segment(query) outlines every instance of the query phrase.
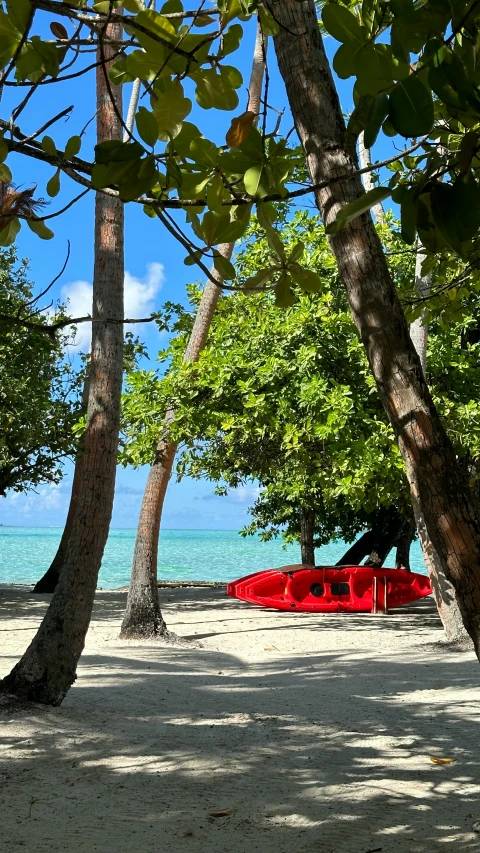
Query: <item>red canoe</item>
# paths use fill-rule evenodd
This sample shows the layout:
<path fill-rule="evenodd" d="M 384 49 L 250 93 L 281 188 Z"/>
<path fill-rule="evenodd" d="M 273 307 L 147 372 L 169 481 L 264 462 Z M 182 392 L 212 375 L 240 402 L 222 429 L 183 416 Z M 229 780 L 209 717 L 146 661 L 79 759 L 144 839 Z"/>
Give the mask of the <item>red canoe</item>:
<path fill-rule="evenodd" d="M 294 610 L 302 612 L 369 612 L 401 606 L 431 594 L 431 585 L 427 576 L 398 569 L 374 569 L 362 566 L 322 567 L 307 567 L 303 565 L 291 565 L 276 569 L 270 569 L 251 574 L 227 584 L 227 595 L 250 603 L 282 610 Z"/>

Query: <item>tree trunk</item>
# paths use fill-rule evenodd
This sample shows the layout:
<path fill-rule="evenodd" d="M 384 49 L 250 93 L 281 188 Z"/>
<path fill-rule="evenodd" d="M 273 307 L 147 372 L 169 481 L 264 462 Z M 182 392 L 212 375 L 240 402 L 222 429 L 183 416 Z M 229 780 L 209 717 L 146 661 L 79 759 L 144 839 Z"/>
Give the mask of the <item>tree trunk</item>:
<path fill-rule="evenodd" d="M 455 586 L 465 626 L 474 642 L 477 656 L 480 651 L 480 521 L 467 483 L 434 405 L 422 371 L 420 361 L 410 338 L 407 324 L 371 216 L 368 212 L 329 238 L 348 297 L 353 317 L 366 351 L 382 402 L 394 429 L 405 464 L 413 500 L 418 501 L 428 534 L 439 556 L 443 573 Z M 274 4 L 273 10 L 280 27 L 275 43 L 280 72 L 284 80 L 297 132 L 302 143 L 313 184 L 332 181 L 328 188 L 316 190 L 316 202 L 325 224 L 331 223 L 346 204 L 360 197 L 364 191 L 359 177 L 352 174 L 357 167 L 354 145 L 348 139 L 342 112 L 323 44 L 313 0 L 285 0 Z M 351 178 L 335 182 L 335 177 L 349 173 Z"/>
<path fill-rule="evenodd" d="M 91 616 L 98 574 L 110 523 L 114 493 L 123 365 L 123 205 L 117 199 L 98 193 L 95 202 L 95 265 L 94 269 L 92 341 L 87 425 L 83 440 L 83 451 L 77 503 L 61 576 L 49 607 L 35 637 L 20 661 L 0 684 L 1 692 L 46 704 L 59 705 L 75 680 L 77 663 L 82 652 Z M 97 128 L 99 140 L 122 139 L 122 128 L 106 90 L 104 73 L 100 65 L 97 74 Z M 121 38 L 122 28 L 118 25 L 109 25 L 109 33 L 115 38 Z M 121 87 L 113 87 L 119 111 L 121 107 Z M 107 43 L 104 49 L 108 58 L 111 53 Z M 106 322 L 107 317 L 115 322 Z"/>
<path fill-rule="evenodd" d="M 364 146 L 364 134 L 362 130 L 359 136 L 358 143 L 358 154 L 361 169 L 371 166 L 371 161 L 370 150 Z M 378 223 L 384 223 L 385 215 L 382 204 L 379 202 L 374 204 L 371 209 Z M 366 192 L 368 192 L 376 187 L 372 177 L 372 171 L 363 173 L 362 177 L 362 181 Z"/>
<path fill-rule="evenodd" d="M 375 531 L 374 545 L 364 565 L 374 568 L 379 568 L 383 566 L 398 537 L 402 522 L 395 508 L 393 507 L 381 512 L 378 525 Z"/>
<path fill-rule="evenodd" d="M 410 562 L 410 555 L 411 545 L 413 541 L 416 527 L 413 513 L 410 518 L 406 519 L 402 524 L 397 540 L 396 549 L 395 568 L 411 571 Z"/>
<path fill-rule="evenodd" d="M 137 530 L 132 569 L 126 609 L 120 632 L 120 638 L 165 636 L 167 629 L 160 610 L 157 581 L 158 546 L 163 505 L 176 454 L 177 444 L 168 440 L 168 432 L 175 418 L 175 410 L 170 407 L 165 416 L 161 438 L 157 447 L 155 459 L 149 473 L 142 502 Z M 221 291 L 223 280 L 213 266 L 211 273 L 219 285 L 215 284 L 210 280 L 206 283 L 184 355 L 184 361 L 196 362 L 205 345 Z M 248 109 L 258 115 L 260 111 L 260 103 L 265 63 L 265 45 L 260 25 L 258 24 L 249 90 Z M 221 244 L 217 250 L 230 260 L 235 243 Z"/>
<path fill-rule="evenodd" d="M 428 535 L 418 500 L 413 500 L 413 507 L 415 520 L 423 555 L 424 562 L 432 584 L 432 588 L 438 611 L 448 640 L 465 643 L 468 638 L 462 619 L 454 587 L 441 570 L 441 562 Z M 426 376 L 427 358 L 428 326 L 423 322 L 425 311 L 410 326 L 410 333 L 413 344 L 418 354 L 424 375 Z M 429 296 L 431 288 L 431 279 L 429 275 L 423 277 L 421 268 L 425 255 L 419 243 L 416 256 L 415 277 L 416 290 L 419 296 L 424 298 Z"/>
<path fill-rule="evenodd" d="M 314 534 L 315 515 L 313 510 L 305 508 L 301 508 L 300 513 L 301 541 L 301 560 L 302 564 L 306 565 L 315 566 L 315 561 Z"/>
<path fill-rule="evenodd" d="M 54 593 L 68 550 L 68 544 L 72 529 L 82 480 L 81 467 L 83 448 L 83 438 L 81 438 L 79 444 L 75 461 L 73 482 L 68 512 L 63 532 L 56 554 L 50 566 L 35 586 L 33 590 L 34 593 Z M 89 365 L 87 365 L 82 396 L 82 414 L 87 414 L 89 391 Z"/>
<path fill-rule="evenodd" d="M 360 565 L 362 560 L 366 558 L 370 554 L 374 547 L 375 535 L 375 529 L 370 529 L 364 532 L 361 537 L 345 552 L 336 564 L 338 566 L 344 566 L 348 565 L 352 566 L 356 566 Z"/>

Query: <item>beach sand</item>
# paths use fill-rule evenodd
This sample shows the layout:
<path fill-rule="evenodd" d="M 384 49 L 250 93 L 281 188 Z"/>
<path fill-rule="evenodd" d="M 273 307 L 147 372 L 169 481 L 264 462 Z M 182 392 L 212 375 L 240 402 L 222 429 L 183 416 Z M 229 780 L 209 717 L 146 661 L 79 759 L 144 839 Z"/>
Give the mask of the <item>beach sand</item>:
<path fill-rule="evenodd" d="M 101 851 L 105 853 L 143 853 L 197 851 L 213 853 L 430 853 L 454 846 L 456 853 L 480 850 L 480 835 L 472 829 L 480 817 L 480 667 L 471 651 L 454 651 L 443 642 L 440 623 L 430 599 L 384 616 L 291 614 L 260 609 L 226 598 L 222 589 L 169 589 L 160 591 L 168 626 L 187 641 L 174 647 L 156 642 L 122 642 L 117 639 L 126 593 L 100 591 L 76 683 L 59 709 L 37 708 L 1 718 L 0 847 L 6 851 Z M 1 674 L 6 674 L 29 642 L 44 612 L 47 597 L 32 596 L 25 588 L 0 588 Z M 429 756 L 456 758 L 452 764 L 435 766 Z M 229 816 L 211 817 L 210 811 L 235 809 Z"/>

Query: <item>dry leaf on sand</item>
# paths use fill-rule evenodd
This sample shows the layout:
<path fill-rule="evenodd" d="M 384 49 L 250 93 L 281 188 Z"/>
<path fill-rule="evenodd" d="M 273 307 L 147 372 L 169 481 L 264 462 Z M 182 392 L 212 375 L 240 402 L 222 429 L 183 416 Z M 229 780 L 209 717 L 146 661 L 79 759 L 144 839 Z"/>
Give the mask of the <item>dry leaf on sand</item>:
<path fill-rule="evenodd" d="M 213 810 L 209 812 L 209 816 L 216 818 L 233 815 L 237 810 L 237 808 L 227 808 L 225 809 L 219 809 Z"/>
<path fill-rule="evenodd" d="M 430 761 L 435 764 L 438 765 L 445 765 L 450 764 L 456 762 L 457 758 L 445 757 L 440 757 L 430 756 Z"/>

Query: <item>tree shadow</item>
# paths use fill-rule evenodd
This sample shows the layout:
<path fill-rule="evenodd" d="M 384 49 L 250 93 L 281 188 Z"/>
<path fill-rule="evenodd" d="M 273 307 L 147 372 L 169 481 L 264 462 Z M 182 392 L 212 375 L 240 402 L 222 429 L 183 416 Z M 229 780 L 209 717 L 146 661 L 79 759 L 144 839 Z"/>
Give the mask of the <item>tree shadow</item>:
<path fill-rule="evenodd" d="M 251 853 L 365 853 L 382 848 L 383 853 L 427 853 L 453 842 L 458 853 L 478 851 L 479 836 L 472 832 L 472 824 L 479 819 L 478 664 L 471 654 L 455 655 L 437 646 L 434 656 L 422 643 L 438 636 L 423 620 L 430 617 L 427 604 L 418 609 L 398 618 L 359 621 L 352 631 L 362 631 L 365 640 L 348 649 L 348 635 L 339 635 L 338 648 L 321 648 L 328 632 L 346 624 L 344 617 L 318 622 L 280 614 L 305 634 L 305 650 L 284 654 L 275 647 L 265 650 L 254 634 L 258 613 L 252 613 L 252 632 L 246 632 L 249 653 L 224 650 L 235 641 L 216 630 L 220 648 L 161 647 L 153 642 L 123 643 L 113 638 L 105 640 L 99 653 L 87 651 L 82 659 L 78 681 L 61 708 L 33 711 L 2 725 L 1 742 L 4 749 L 0 769 L 4 778 L 3 829 L 7 850 L 152 852 L 162 846 L 171 853 L 190 847 L 203 853 Z M 117 609 L 125 596 L 101 595 L 93 630 L 117 618 Z M 245 626 L 246 611 L 240 603 L 223 600 L 226 635 L 239 606 Z M 172 628 L 178 632 L 185 589 L 172 603 Z M 279 647 L 285 634 L 282 619 L 275 613 L 277 625 L 265 625 Z M 373 624 L 378 636 L 393 637 L 387 645 L 371 647 Z M 433 765 L 428 756 L 455 757 L 455 764 Z M 230 816 L 211 818 L 208 812 L 220 808 L 238 809 Z M 199 623 L 206 618 L 207 599 L 197 602 Z M 203 592 L 217 605 L 216 591 Z M 193 599 L 184 604 L 193 611 Z"/>

